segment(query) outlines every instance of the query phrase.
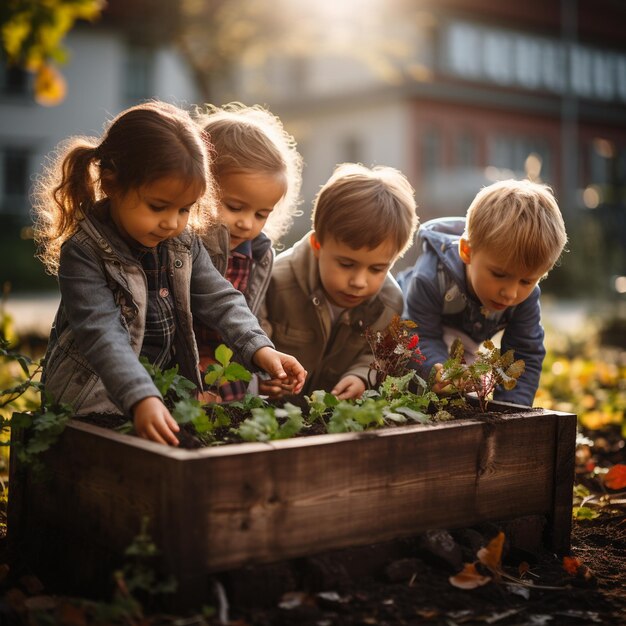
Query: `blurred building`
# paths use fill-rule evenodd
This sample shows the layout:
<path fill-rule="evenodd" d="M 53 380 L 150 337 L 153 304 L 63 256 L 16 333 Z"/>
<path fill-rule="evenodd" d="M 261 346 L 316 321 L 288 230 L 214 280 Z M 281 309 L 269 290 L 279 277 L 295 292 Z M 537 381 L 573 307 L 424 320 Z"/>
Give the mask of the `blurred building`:
<path fill-rule="evenodd" d="M 572 273 L 595 268 L 600 275 L 584 288 L 604 290 L 612 274 L 625 274 L 626 194 L 626 3 L 619 0 L 529 0 L 519 3 L 496 0 L 422 0 L 386 2 L 367 0 L 368 14 L 354 10 L 359 4 L 348 2 L 343 24 L 328 27 L 329 44 L 300 57 L 275 57 L 261 67 L 241 68 L 222 89 L 221 98 L 267 103 L 297 137 L 305 162 L 305 214 L 292 235 L 293 239 L 308 227 L 309 207 L 316 192 L 330 174 L 335 163 L 346 161 L 391 165 L 404 171 L 415 186 L 422 220 L 441 215 L 462 214 L 480 187 L 502 178 L 528 176 L 554 186 L 576 250 L 564 264 Z M 333 55 L 332 36 L 343 36 L 355 37 L 354 55 Z M 376 55 L 375 47 L 388 53 L 386 59 Z M 335 19 L 342 9 L 334 5 Z"/>
<path fill-rule="evenodd" d="M 194 103 L 199 99 L 195 82 L 172 41 L 176 25 L 173 1 L 151 3 L 144 0 L 109 0 L 102 18 L 94 23 L 78 23 L 68 34 L 63 44 L 69 51 L 69 61 L 60 68 L 67 82 L 67 97 L 59 106 L 42 107 L 33 100 L 33 76 L 21 68 L 9 67 L 0 61 L 0 285 L 10 280 L 14 290 L 46 283 L 35 274 L 44 272 L 33 258 L 34 247 L 29 239 L 30 209 L 29 195 L 34 175 L 41 171 L 46 155 L 62 140 L 72 135 L 101 135 L 105 122 L 124 109 L 147 98 L 156 97 L 173 102 Z"/>

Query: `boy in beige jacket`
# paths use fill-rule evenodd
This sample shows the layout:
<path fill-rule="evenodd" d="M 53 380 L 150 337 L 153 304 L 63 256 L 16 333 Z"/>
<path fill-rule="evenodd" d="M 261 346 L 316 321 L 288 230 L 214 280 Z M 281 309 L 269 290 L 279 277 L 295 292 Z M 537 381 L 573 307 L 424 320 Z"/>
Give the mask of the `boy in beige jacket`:
<path fill-rule="evenodd" d="M 384 330 L 394 316 L 402 314 L 403 304 L 402 292 L 389 272 L 395 262 L 411 244 L 418 222 L 413 189 L 402 173 L 390 167 L 368 168 L 358 164 L 341 164 L 315 198 L 312 216 L 313 230 L 276 258 L 264 305 L 259 314 L 262 324 L 278 350 L 290 353 L 300 361 L 309 374 L 302 393 L 309 394 L 316 389 L 324 389 L 343 399 L 360 397 L 368 386 L 368 376 L 373 355 L 364 334 L 365 329 Z M 290 394 L 291 390 L 279 380 L 260 381 L 259 392 L 275 398 Z"/>

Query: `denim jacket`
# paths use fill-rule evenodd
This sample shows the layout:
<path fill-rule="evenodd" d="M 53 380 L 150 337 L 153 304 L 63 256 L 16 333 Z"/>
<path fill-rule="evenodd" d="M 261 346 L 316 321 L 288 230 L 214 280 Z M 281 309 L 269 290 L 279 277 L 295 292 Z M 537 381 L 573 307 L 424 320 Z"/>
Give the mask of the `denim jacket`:
<path fill-rule="evenodd" d="M 43 379 L 45 391 L 57 402 L 70 403 L 77 414 L 120 412 L 130 415 L 133 404 L 147 397 L 161 395 L 138 358 L 142 347 L 147 307 L 147 283 L 143 269 L 110 221 L 90 216 L 82 220 L 77 231 L 62 247 L 59 272 L 61 301 L 52 329 L 44 366 Z M 176 323 L 174 354 L 180 373 L 202 388 L 198 364 L 198 354 L 192 327 L 192 314 L 206 324 L 218 329 L 234 352 L 239 362 L 253 369 L 252 356 L 261 347 L 273 345 L 251 313 L 243 297 L 215 268 L 199 238 L 185 230 L 180 236 L 166 241 L 169 284 L 174 300 Z"/>
<path fill-rule="evenodd" d="M 417 245 L 423 246 L 414 266 L 397 276 L 405 298 L 403 316 L 418 323 L 419 346 L 426 359 L 422 366 L 423 373 L 427 374 L 435 363 L 442 363 L 449 358 L 448 349 L 443 339 L 443 326 L 461 330 L 479 344 L 504 329 L 501 344 L 502 353 L 512 348 L 516 359 L 524 359 L 525 370 L 514 389 L 507 391 L 500 387 L 494 392 L 494 399 L 531 406 L 538 387 L 543 360 L 545 356 L 544 335 L 540 312 L 540 290 L 538 285 L 526 300 L 514 307 L 507 308 L 501 314 L 485 312 L 480 302 L 469 292 L 465 272 L 465 266 L 458 252 L 459 235 L 443 231 L 442 222 L 456 220 L 460 218 L 446 218 L 424 223 L 420 228 Z"/>

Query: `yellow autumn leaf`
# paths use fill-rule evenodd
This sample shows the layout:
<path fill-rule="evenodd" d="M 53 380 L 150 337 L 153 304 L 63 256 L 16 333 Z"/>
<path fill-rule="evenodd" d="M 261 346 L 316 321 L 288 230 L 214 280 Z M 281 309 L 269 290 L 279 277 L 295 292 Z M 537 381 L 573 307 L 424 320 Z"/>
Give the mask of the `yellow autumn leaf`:
<path fill-rule="evenodd" d="M 34 87 L 35 91 L 35 100 L 40 104 L 44 106 L 54 106 L 60 104 L 65 98 L 67 90 L 67 85 L 65 80 L 61 73 L 52 66 L 44 63 L 38 70 L 36 75 Z"/>
<path fill-rule="evenodd" d="M 26 13 L 15 16 L 2 26 L 2 31 L 3 45 L 6 53 L 10 60 L 18 58 L 21 48 L 23 42 L 31 31 L 30 16 Z"/>

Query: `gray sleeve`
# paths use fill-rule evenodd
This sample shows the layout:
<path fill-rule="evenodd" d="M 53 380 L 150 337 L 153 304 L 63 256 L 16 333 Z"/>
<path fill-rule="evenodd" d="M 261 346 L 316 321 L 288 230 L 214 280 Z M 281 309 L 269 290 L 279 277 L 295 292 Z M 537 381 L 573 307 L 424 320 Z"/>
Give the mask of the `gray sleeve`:
<path fill-rule="evenodd" d="M 69 324 L 72 329 L 77 348 L 100 378 L 113 402 L 129 415 L 132 406 L 138 401 L 151 396 L 162 397 L 147 372 L 140 362 L 130 343 L 130 335 L 123 323 L 120 308 L 115 302 L 113 293 L 109 287 L 101 263 L 77 244 L 69 240 L 63 247 L 60 258 L 59 281 L 62 298 Z"/>

